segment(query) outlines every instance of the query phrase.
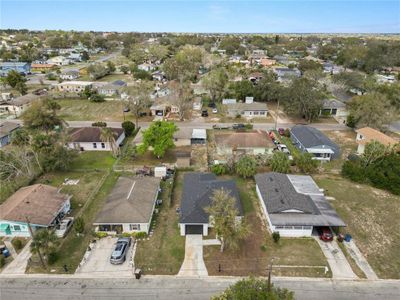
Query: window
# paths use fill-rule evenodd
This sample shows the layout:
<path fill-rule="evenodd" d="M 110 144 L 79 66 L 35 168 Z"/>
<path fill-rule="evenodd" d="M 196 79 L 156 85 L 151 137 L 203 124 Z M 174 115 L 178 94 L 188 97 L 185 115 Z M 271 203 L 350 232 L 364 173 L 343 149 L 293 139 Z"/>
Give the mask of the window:
<path fill-rule="evenodd" d="M 21 229 L 20 225 L 15 225 L 13 226 L 14 230 L 15 231 L 21 231 Z"/>
<path fill-rule="evenodd" d="M 97 143 L 93 143 L 93 148 L 97 149 Z"/>
<path fill-rule="evenodd" d="M 294 226 L 294 229 L 298 230 L 302 230 L 302 226 Z"/>
<path fill-rule="evenodd" d="M 105 149 L 105 143 L 101 143 L 101 148 L 104 149 Z"/>
<path fill-rule="evenodd" d="M 137 230 L 139 231 L 140 229 L 140 224 L 130 224 L 129 227 L 130 231 Z"/>
<path fill-rule="evenodd" d="M 261 111 L 260 114 L 261 115 L 265 115 L 265 111 Z"/>
<path fill-rule="evenodd" d="M 275 226 L 275 229 L 284 229 L 284 226 Z"/>
<path fill-rule="evenodd" d="M 305 230 L 308 230 L 312 228 L 311 226 L 303 226 L 304 231 Z"/>
<path fill-rule="evenodd" d="M 253 115 L 254 114 L 255 115 L 259 115 L 259 112 L 258 111 L 254 111 Z"/>

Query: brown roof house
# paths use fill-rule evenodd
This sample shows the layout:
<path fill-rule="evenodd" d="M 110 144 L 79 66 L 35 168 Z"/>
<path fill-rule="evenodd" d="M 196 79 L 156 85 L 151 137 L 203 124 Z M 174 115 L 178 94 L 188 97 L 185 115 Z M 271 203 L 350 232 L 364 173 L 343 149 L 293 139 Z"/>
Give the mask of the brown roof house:
<path fill-rule="evenodd" d="M 217 151 L 218 155 L 223 155 L 235 153 L 239 154 L 240 153 L 253 155 L 262 154 L 271 154 L 275 146 L 270 139 L 266 131 L 258 130 L 259 131 L 245 132 L 235 132 L 215 134 L 215 139 Z"/>
<path fill-rule="evenodd" d="M 112 234 L 126 232 L 130 233 L 135 232 L 144 232 L 149 233 L 151 221 L 160 189 L 160 178 L 150 177 L 127 177 L 121 176 L 111 192 L 108 196 L 102 209 L 97 216 L 93 225 L 96 227 L 96 231 L 106 232 Z"/>
<path fill-rule="evenodd" d="M 379 142 L 384 145 L 387 146 L 396 144 L 396 140 L 391 137 L 390 137 L 379 131 L 369 127 L 365 127 L 357 130 L 356 129 L 357 134 L 356 139 L 358 146 L 357 150 L 358 154 L 363 154 L 365 149 L 365 145 L 370 142 L 375 141 Z"/>
<path fill-rule="evenodd" d="M 69 135 L 70 139 L 68 145 L 69 148 L 78 150 L 83 151 L 112 151 L 111 144 L 108 142 L 103 142 L 101 139 L 101 128 L 97 127 L 82 127 L 80 128 L 74 128 L 70 130 Z M 120 146 L 125 138 L 125 134 L 123 128 L 109 128 L 113 131 L 115 141 L 117 146 Z"/>
<path fill-rule="evenodd" d="M 71 196 L 60 192 L 56 187 L 40 184 L 33 185 L 21 188 L 5 201 L 0 207 L 0 236 L 8 236 L 13 237 L 17 236 L 24 237 L 30 237 L 30 232 L 27 223 L 29 222 L 33 231 L 40 228 L 46 228 L 54 226 L 65 214 L 69 212 L 71 208 L 70 203 Z"/>

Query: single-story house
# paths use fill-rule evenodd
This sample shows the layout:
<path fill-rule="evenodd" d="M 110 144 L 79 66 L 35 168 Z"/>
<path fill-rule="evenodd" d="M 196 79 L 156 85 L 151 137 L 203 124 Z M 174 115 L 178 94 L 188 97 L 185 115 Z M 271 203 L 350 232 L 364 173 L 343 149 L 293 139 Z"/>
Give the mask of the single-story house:
<path fill-rule="evenodd" d="M 112 149 L 110 142 L 105 142 L 101 140 L 101 128 L 97 127 L 82 127 L 80 128 L 73 128 L 69 131 L 69 135 L 70 139 L 68 143 L 68 148 L 75 149 L 81 151 L 111 151 Z M 113 131 L 116 146 L 119 147 L 125 139 L 125 134 L 123 128 L 109 128 Z"/>
<path fill-rule="evenodd" d="M 179 147 L 184 146 L 189 146 L 191 145 L 191 141 L 192 129 L 184 127 L 180 127 L 179 130 L 174 133 L 173 137 L 175 146 Z"/>
<path fill-rule="evenodd" d="M 129 177 L 121 176 L 108 196 L 103 207 L 97 216 L 93 225 L 96 226 L 96 231 L 106 232 L 112 234 L 139 232 L 144 232 L 149 233 L 152 218 L 160 188 L 160 178 L 150 177 Z"/>
<path fill-rule="evenodd" d="M 218 180 L 214 174 L 208 173 L 192 172 L 184 175 L 182 197 L 181 196 L 180 218 L 179 222 L 180 232 L 182 236 L 189 234 L 201 234 L 207 237 L 208 233 L 208 228 L 213 226 L 210 215 L 204 210 L 212 204 L 212 197 L 215 190 L 223 189 L 229 193 L 235 200 L 235 205 L 238 212 L 238 222 L 244 216 L 243 211 L 238 190 L 234 180 Z"/>
<path fill-rule="evenodd" d="M 8 72 L 9 72 L 12 70 L 16 71 L 21 74 L 26 75 L 30 74 L 31 72 L 31 64 L 26 62 L 1 62 L 0 65 L 0 76 L 7 76 Z"/>
<path fill-rule="evenodd" d="M 276 64 L 276 60 L 267 58 L 261 58 L 259 64 L 264 67 L 268 67 L 272 66 Z"/>
<path fill-rule="evenodd" d="M 343 71 L 344 70 L 343 67 L 336 65 L 331 62 L 326 62 L 324 63 L 323 64 L 323 72 L 326 73 L 333 74 L 337 74 Z"/>
<path fill-rule="evenodd" d="M 207 140 L 207 136 L 206 129 L 193 129 L 191 137 L 191 144 L 206 144 Z"/>
<path fill-rule="evenodd" d="M 20 125 L 16 123 L 12 122 L 5 122 L 0 124 L 0 148 L 10 143 L 11 136 L 13 132 L 20 128 Z"/>
<path fill-rule="evenodd" d="M 393 145 L 397 143 L 395 139 L 379 131 L 369 127 L 365 127 L 356 130 L 357 135 L 356 137 L 356 141 L 358 145 L 357 152 L 359 154 L 363 154 L 365 149 L 365 145 L 373 141 L 376 141 L 386 146 Z"/>
<path fill-rule="evenodd" d="M 75 93 L 80 93 L 84 91 L 86 87 L 87 87 L 91 88 L 93 84 L 92 82 L 84 81 L 65 81 L 67 82 L 62 82 L 55 85 L 56 86 L 58 91 L 62 92 Z"/>
<path fill-rule="evenodd" d="M 166 78 L 163 72 L 161 71 L 156 71 L 152 73 L 152 76 L 153 80 L 159 81 L 163 81 L 167 79 Z"/>
<path fill-rule="evenodd" d="M 311 236 L 314 228 L 327 226 L 332 227 L 344 227 L 346 225 L 337 214 L 311 176 L 282 174 L 280 173 L 270 172 L 255 175 L 256 191 L 261 204 L 263 214 L 267 221 L 271 232 L 279 232 L 281 236 L 290 237 L 294 237 Z"/>
<path fill-rule="evenodd" d="M 268 108 L 266 103 L 256 102 L 252 102 L 248 103 L 233 103 L 225 104 L 227 109 L 227 114 L 231 117 L 235 117 L 239 115 L 241 116 L 249 119 L 254 118 L 266 118 L 268 114 Z"/>
<path fill-rule="evenodd" d="M 274 69 L 274 73 L 277 75 L 278 79 L 279 82 L 290 80 L 294 78 L 297 78 L 301 76 L 301 73 L 299 69 L 295 68 L 284 67 L 282 68 L 276 68 Z"/>
<path fill-rule="evenodd" d="M 11 236 L 30 237 L 31 235 L 28 226 L 28 221 L 33 231 L 40 228 L 47 228 L 56 225 L 61 218 L 70 211 L 71 207 L 70 203 L 71 195 L 61 193 L 58 188 L 41 184 L 33 185 L 21 188 L 0 205 L 0 236 Z"/>
<path fill-rule="evenodd" d="M 291 130 L 291 139 L 293 144 L 301 151 L 310 153 L 314 155 L 314 159 L 324 161 L 329 161 L 332 159 L 338 158 L 340 154 L 340 150 L 339 146 L 328 138 L 327 136 L 317 129 L 313 127 L 305 125 L 295 125 Z"/>
<path fill-rule="evenodd" d="M 32 72 L 47 72 L 55 70 L 57 67 L 57 66 L 53 64 L 41 63 L 33 63 L 32 62 L 31 67 Z"/>
<path fill-rule="evenodd" d="M 111 97 L 116 95 L 120 95 L 122 93 L 122 89 L 128 84 L 125 81 L 121 80 L 116 80 L 114 81 L 98 88 L 98 90 L 99 94 L 106 95 L 104 96 Z"/>
<path fill-rule="evenodd" d="M 339 123 L 344 124 L 346 124 L 349 113 L 346 108 L 346 104 L 336 99 L 332 98 L 333 99 L 324 99 L 322 103 L 322 108 L 319 113 L 320 115 L 331 116 L 336 119 Z"/>
<path fill-rule="evenodd" d="M 0 104 L 0 113 L 4 113 L 6 114 L 13 115 L 17 117 L 30 106 L 32 102 L 37 100 L 40 99 L 40 96 L 32 94 L 25 94 L 27 95 L 20 96 L 7 101 L 1 101 Z"/>
<path fill-rule="evenodd" d="M 63 56 L 56 56 L 51 58 L 50 57 L 47 61 L 47 64 L 51 64 L 59 66 L 63 66 L 68 65 L 71 63 L 71 60 Z"/>
<path fill-rule="evenodd" d="M 79 70 L 68 70 L 66 71 L 65 71 L 60 74 L 60 78 L 63 80 L 74 80 L 80 77 L 80 73 Z"/>
<path fill-rule="evenodd" d="M 272 154 L 273 150 L 275 147 L 268 135 L 265 131 L 257 130 L 259 131 L 245 132 L 227 132 L 215 134 L 215 141 L 218 155 L 223 155 L 235 153 L 240 154 L 240 153 L 252 155 L 265 154 Z"/>
<path fill-rule="evenodd" d="M 149 72 L 155 69 L 157 67 L 153 64 L 145 63 L 138 65 L 138 69 L 141 70 Z"/>
<path fill-rule="evenodd" d="M 170 113 L 179 113 L 179 107 L 178 107 L 172 103 L 171 99 L 163 98 L 161 99 L 156 99 L 150 108 L 151 114 L 154 116 L 165 116 L 169 114 Z"/>

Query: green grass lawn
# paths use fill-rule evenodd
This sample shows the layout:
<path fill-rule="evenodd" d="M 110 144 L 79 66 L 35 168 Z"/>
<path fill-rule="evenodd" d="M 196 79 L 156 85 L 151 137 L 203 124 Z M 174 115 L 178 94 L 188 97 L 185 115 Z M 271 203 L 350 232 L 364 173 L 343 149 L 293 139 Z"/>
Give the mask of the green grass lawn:
<path fill-rule="evenodd" d="M 185 238 L 180 236 L 178 224 L 178 215 L 175 210 L 176 206 L 179 206 L 182 187 L 181 181 L 184 174 L 180 173 L 177 176 L 177 181 L 173 188 L 172 199 L 169 199 L 172 186 L 167 183 L 162 186 L 163 190 L 162 195 L 163 203 L 158 214 L 155 218 L 155 224 L 154 233 L 148 241 L 139 241 L 135 257 L 135 265 L 143 270 L 145 274 L 166 274 L 170 275 L 177 274 L 180 268 L 184 258 Z"/>
<path fill-rule="evenodd" d="M 336 198 L 331 203 L 348 226 L 343 231 L 352 235 L 357 245 L 380 278 L 387 278 L 400 279 L 400 218 L 400 196 L 396 196 L 385 191 L 361 184 L 355 183 L 337 176 L 315 176 L 315 180 L 320 187 L 325 189 L 327 195 Z"/>
<path fill-rule="evenodd" d="M 107 75 L 97 80 L 99 82 L 112 82 L 116 80 L 122 80 L 126 82 L 133 81 L 133 79 L 131 75 L 125 74 L 109 74 L 111 75 Z"/>
<path fill-rule="evenodd" d="M 86 151 L 84 152 L 80 152 L 77 158 L 73 162 L 71 166 L 71 170 L 98 169 L 100 170 L 109 169 L 112 167 L 116 160 L 112 155 L 110 151 Z"/>

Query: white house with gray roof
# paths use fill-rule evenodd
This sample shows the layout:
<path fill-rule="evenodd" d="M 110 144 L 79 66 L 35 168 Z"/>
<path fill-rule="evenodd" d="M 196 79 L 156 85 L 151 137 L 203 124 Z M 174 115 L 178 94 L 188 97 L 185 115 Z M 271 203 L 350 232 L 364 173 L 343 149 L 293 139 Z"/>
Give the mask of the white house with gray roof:
<path fill-rule="evenodd" d="M 261 204 L 262 210 L 270 228 L 271 232 L 279 232 L 281 236 L 290 237 L 296 237 L 311 236 L 314 228 L 327 226 L 332 227 L 342 227 L 347 226 L 337 214 L 324 195 L 323 191 L 321 190 L 310 176 L 281 174 L 281 173 L 270 172 L 255 175 L 256 191 Z"/>

